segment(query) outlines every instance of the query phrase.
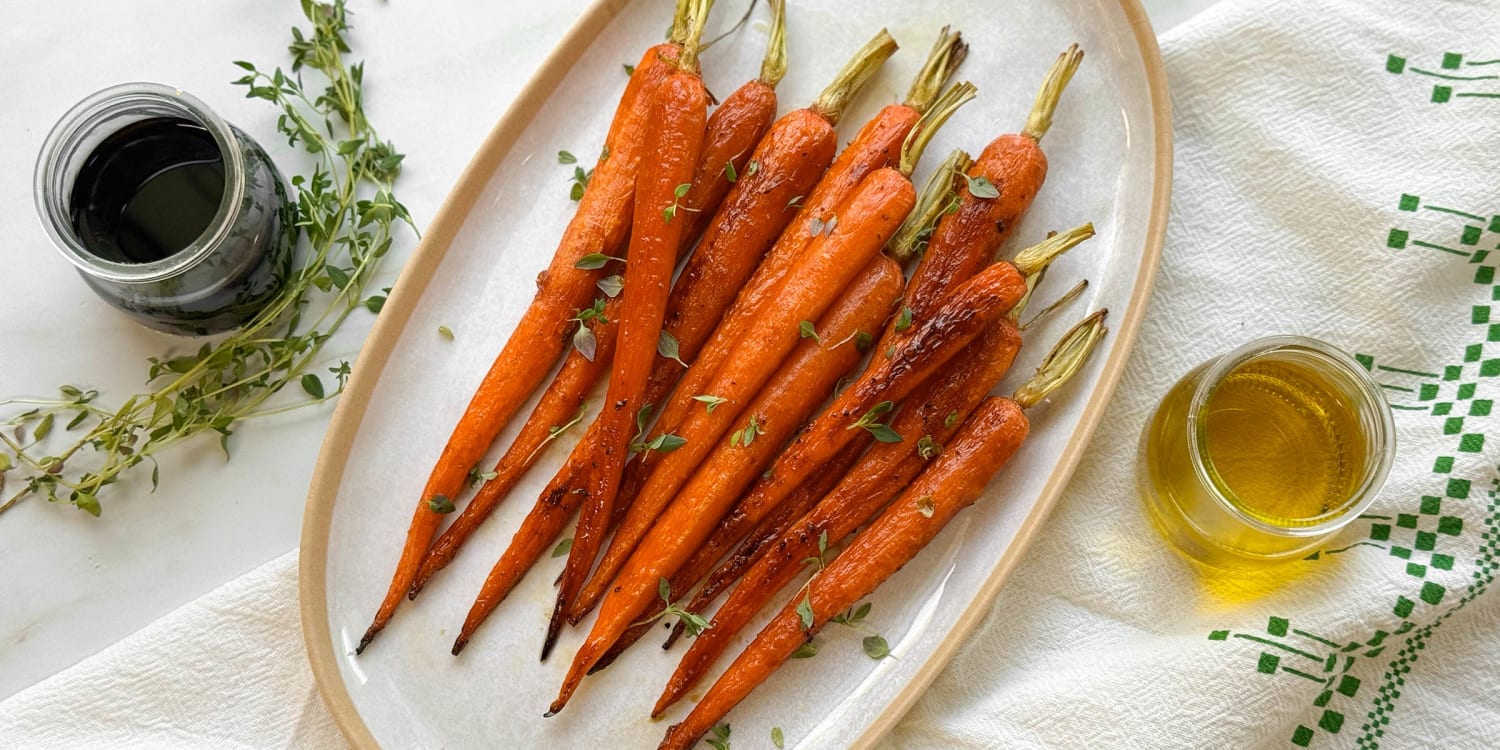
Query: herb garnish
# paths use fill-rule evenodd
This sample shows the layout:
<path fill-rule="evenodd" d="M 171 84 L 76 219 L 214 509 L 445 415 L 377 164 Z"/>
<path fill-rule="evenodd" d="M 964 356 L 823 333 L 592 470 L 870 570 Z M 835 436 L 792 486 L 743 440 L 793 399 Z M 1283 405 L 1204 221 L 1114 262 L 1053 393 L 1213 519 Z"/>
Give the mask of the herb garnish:
<path fill-rule="evenodd" d="M 37 432 L 63 414 L 72 429 L 87 429 L 74 443 L 54 453 L 37 441 L 27 443 L 19 435 L 0 433 L 0 450 L 10 470 L 22 470 L 20 490 L 0 503 L 0 513 L 32 494 L 70 504 L 96 517 L 102 511 L 98 495 L 132 469 L 150 464 L 153 491 L 159 482 L 157 454 L 205 431 L 217 433 L 225 453 L 235 426 L 242 420 L 332 400 L 342 392 L 350 369 L 345 361 L 328 368 L 336 387 L 327 390 L 316 370 L 325 343 L 355 309 L 379 310 L 385 298 L 366 297 L 365 289 L 392 245 L 397 224 L 413 224 L 393 191 L 403 157 L 390 142 L 381 140 L 364 113 L 363 64 L 345 62 L 347 25 L 344 1 L 301 3 L 312 31 L 293 28 L 290 74 L 279 68 L 264 73 L 247 61 L 234 63 L 247 73 L 234 83 L 248 87 L 247 97 L 266 100 L 279 108 L 278 131 L 317 160 L 309 174 L 293 176 L 295 222 L 304 232 L 308 245 L 284 290 L 242 328 L 183 357 L 151 359 L 147 382 L 158 386 L 152 391 L 133 395 L 113 410 L 94 404 L 98 393 L 64 385 L 61 399 L 5 402 L 36 405 L 5 422 L 17 430 Z M 289 383 L 299 383 L 314 399 L 263 409 L 265 402 Z M 314 71 L 323 81 L 305 81 Z"/>
<path fill-rule="evenodd" d="M 731 750 L 729 739 L 731 732 L 730 724 L 725 723 L 714 726 L 711 730 L 712 736 L 704 740 L 716 750 Z"/>
<path fill-rule="evenodd" d="M 823 342 L 816 330 L 813 322 L 806 320 L 802 320 L 799 324 L 799 333 L 801 339 L 812 339 L 819 343 Z"/>
<path fill-rule="evenodd" d="M 941 453 L 942 447 L 929 433 L 921 437 L 917 443 L 917 452 L 919 456 L 925 460 L 930 460 Z"/>
<path fill-rule="evenodd" d="M 576 164 L 577 158 L 571 152 L 564 150 L 560 150 L 557 155 L 557 160 L 559 164 L 568 165 Z"/>
<path fill-rule="evenodd" d="M 901 333 L 906 331 L 912 327 L 913 314 L 912 309 L 904 305 L 900 311 L 896 320 L 894 328 L 895 332 Z"/>
<path fill-rule="evenodd" d="M 555 559 L 567 555 L 571 550 L 573 542 L 573 537 L 568 537 L 559 542 L 550 553 L 550 557 Z"/>
<path fill-rule="evenodd" d="M 595 270 L 601 268 L 610 261 L 617 261 L 624 263 L 625 259 L 596 252 L 585 255 L 575 262 L 574 267 L 583 270 Z"/>
<path fill-rule="evenodd" d="M 571 319 L 579 323 L 579 327 L 572 339 L 572 344 L 579 354 L 589 361 L 593 361 L 597 348 L 597 339 L 592 329 L 587 325 L 589 321 L 597 320 L 600 324 L 607 324 L 611 322 L 603 315 L 605 304 L 605 298 L 597 298 L 591 306 L 581 310 Z"/>
<path fill-rule="evenodd" d="M 894 443 L 902 441 L 901 435 L 888 426 L 878 421 L 880 417 L 892 411 L 894 407 L 893 402 L 887 400 L 879 403 L 874 406 L 864 415 L 847 429 L 863 428 L 869 431 L 877 441 L 884 443 Z"/>
<path fill-rule="evenodd" d="M 670 204 L 663 209 L 663 216 L 666 223 L 670 223 L 675 217 L 680 207 L 680 201 L 692 187 L 691 183 L 684 183 L 677 185 L 674 189 L 674 198 L 671 204 Z"/>
<path fill-rule="evenodd" d="M 784 734 L 782 728 L 777 726 L 770 729 L 770 737 L 774 746 L 779 749 L 784 748 Z"/>
<path fill-rule="evenodd" d="M 428 501 L 428 509 L 433 512 L 441 514 L 447 514 L 451 513 L 456 509 L 450 498 L 442 494 L 434 494 Z"/>
<path fill-rule="evenodd" d="M 994 184 L 984 176 L 972 177 L 966 174 L 960 172 L 959 174 L 966 180 L 969 192 L 977 198 L 986 199 L 991 199 L 999 197 L 1000 193 Z"/>
<path fill-rule="evenodd" d="M 702 394 L 693 396 L 692 400 L 698 401 L 705 404 L 706 413 L 711 414 L 716 407 L 721 404 L 726 403 L 728 399 L 713 395 Z"/>
<path fill-rule="evenodd" d="M 764 433 L 765 431 L 758 419 L 757 415 L 751 413 L 748 424 L 743 430 L 736 430 L 731 434 L 730 441 L 731 446 L 740 446 L 749 447 L 754 441 L 756 437 Z"/>
<path fill-rule="evenodd" d="M 571 185 L 570 192 L 570 199 L 576 202 L 581 200 L 594 173 L 594 169 L 590 169 L 586 171 L 580 166 L 575 166 L 574 172 L 569 181 Z"/>
<path fill-rule="evenodd" d="M 704 617 L 686 610 L 671 601 L 670 590 L 670 582 L 664 577 L 659 578 L 658 591 L 659 598 L 664 602 L 665 608 L 657 617 L 675 616 L 684 627 L 686 634 L 690 637 L 695 637 L 711 627 L 711 623 Z M 726 726 L 724 737 L 728 737 L 728 730 Z"/>
<path fill-rule="evenodd" d="M 689 366 L 680 357 L 679 342 L 674 335 L 663 328 L 659 333 L 657 345 L 657 351 L 660 356 L 673 361 L 684 367 Z"/>

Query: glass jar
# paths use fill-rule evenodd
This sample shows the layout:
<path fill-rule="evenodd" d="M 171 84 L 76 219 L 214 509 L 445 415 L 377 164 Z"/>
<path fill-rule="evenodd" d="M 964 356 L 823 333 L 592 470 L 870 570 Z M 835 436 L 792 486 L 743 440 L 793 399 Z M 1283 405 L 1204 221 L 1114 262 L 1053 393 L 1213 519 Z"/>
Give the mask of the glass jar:
<path fill-rule="evenodd" d="M 231 329 L 249 320 L 283 289 L 289 279 L 298 236 L 295 214 L 279 171 L 254 140 L 216 115 L 204 103 L 177 88 L 151 83 L 128 83 L 98 91 L 70 109 L 50 131 L 37 162 L 34 183 L 38 212 L 51 239 L 88 285 L 107 302 L 153 329 L 184 335 L 203 335 Z M 179 122 L 211 137 L 222 163 L 223 186 L 217 209 L 199 234 L 168 255 L 141 259 L 106 257 L 81 233 L 75 192 L 81 171 L 107 141 L 127 128 L 154 120 Z"/>
<path fill-rule="evenodd" d="M 1278 336 L 1252 341 L 1191 371 L 1170 390 L 1143 431 L 1140 473 L 1143 498 L 1153 521 L 1169 542 L 1191 557 L 1215 567 L 1238 568 L 1302 558 L 1362 513 L 1374 500 L 1385 481 L 1395 452 L 1394 421 L 1377 384 L 1355 359 L 1324 342 L 1298 336 Z M 1211 418 L 1220 420 L 1214 440 L 1209 439 Z"/>

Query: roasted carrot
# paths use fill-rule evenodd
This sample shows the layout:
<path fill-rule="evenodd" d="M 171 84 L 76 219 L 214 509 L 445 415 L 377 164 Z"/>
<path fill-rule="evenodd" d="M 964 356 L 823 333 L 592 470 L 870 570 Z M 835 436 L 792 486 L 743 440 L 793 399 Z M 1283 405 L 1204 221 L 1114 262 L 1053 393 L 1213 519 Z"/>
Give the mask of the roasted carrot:
<path fill-rule="evenodd" d="M 870 172 L 897 164 L 902 145 L 918 121 L 936 103 L 946 82 L 968 53 L 960 34 L 944 28 L 904 103 L 887 106 L 863 126 L 811 193 L 800 202 L 796 220 L 778 240 L 711 338 L 658 413 L 658 432 L 673 432 L 694 406 L 691 396 L 704 393 L 707 385 L 766 305 L 777 304 L 779 284 L 814 238 L 809 218 L 829 216 Z M 812 108 L 817 112 L 842 111 L 852 91 L 849 87 L 837 85 L 844 76 L 866 78 L 871 71 L 846 68 Z M 884 47 L 894 52 L 895 43 L 884 30 L 865 47 Z"/>
<path fill-rule="evenodd" d="M 1049 127 L 1061 94 L 1080 63 L 1083 54 L 1076 44 L 1061 54 L 1047 75 L 1022 133 L 998 136 L 982 152 L 967 173 L 965 184 L 959 189 L 957 210 L 943 217 L 933 229 L 924 254 L 909 283 L 905 303 L 907 318 L 927 315 L 950 290 L 989 264 L 1040 190 L 1047 173 L 1047 159 L 1039 144 Z"/>
<path fill-rule="evenodd" d="M 840 554 L 823 568 L 762 630 L 682 722 L 669 729 L 660 748 L 688 748 L 821 629 L 832 618 L 860 601 L 918 554 L 958 512 L 976 500 L 993 477 L 1020 448 L 1030 429 L 1024 412 L 1075 373 L 1104 332 L 1101 312 L 1070 331 L 1036 376 L 1013 399 L 989 398 L 974 411 L 953 441 L 891 505 Z"/>
<path fill-rule="evenodd" d="M 737 177 L 735 188 L 703 238 L 701 249 L 694 254 L 675 284 L 683 290 L 669 307 L 665 326 L 678 342 L 681 361 L 693 363 L 729 306 L 798 212 L 788 209 L 817 185 L 837 151 L 836 125 L 846 104 L 897 47 L 884 31 L 857 53 L 811 107 L 793 111 L 776 122 Z M 660 404 L 684 374 L 681 363 L 661 358 L 657 363 L 648 386 L 647 403 Z M 643 483 L 651 466 L 638 460 L 628 465 L 617 510 L 622 514 Z"/>
<path fill-rule="evenodd" d="M 833 159 L 838 140 L 833 127 L 841 111 L 828 103 L 790 112 L 774 124 L 741 174 L 676 282 L 663 326 L 677 338 L 681 358 L 691 361 L 735 295 L 796 213 L 784 209 L 794 197 L 804 195 L 815 185 Z M 582 501 L 582 494 L 567 492 L 560 480 L 543 492 L 487 578 L 455 644 L 455 653 L 463 648 L 474 631 L 550 545 Z M 819 100 L 847 102 L 860 84 L 895 50 L 892 44 L 867 45 Z M 644 400 L 656 404 L 682 372 L 679 363 L 659 359 Z M 638 461 L 628 465 L 636 469 L 646 465 Z"/>
<path fill-rule="evenodd" d="M 860 206 L 854 199 L 827 213 L 810 215 L 806 223 L 816 236 L 775 287 L 778 296 L 774 305 L 766 305 L 742 326 L 734 356 L 726 358 L 702 392 L 728 400 L 716 414 L 690 413 L 673 433 L 689 440 L 688 448 L 668 457 L 653 470 L 622 521 L 584 596 L 580 597 L 569 619 L 576 622 L 598 601 L 639 543 L 712 447 L 712 441 L 727 430 L 753 394 L 767 382 L 802 324 L 813 320 L 847 282 L 848 276 L 809 273 L 818 251 L 837 245 L 842 237 L 851 242 L 878 238 L 880 244 L 866 250 L 878 250 L 890 236 L 884 231 L 861 235 L 867 219 L 854 210 Z M 885 224 L 902 222 L 914 204 L 915 192 L 908 177 L 930 138 L 958 108 L 974 96 L 974 87 L 964 82 L 945 92 L 907 135 L 898 160 L 902 169 L 881 168 L 862 182 L 855 195 L 867 190 L 873 179 L 903 194 L 898 213 L 880 203 L 865 205 L 876 210 Z M 709 440 L 694 446 L 689 433 Z M 727 318 L 714 337 L 736 322 Z"/>
<path fill-rule="evenodd" d="M 765 135 L 775 119 L 778 107 L 776 88 L 787 71 L 785 0 L 768 0 L 772 13 L 771 29 L 759 76 L 741 86 L 722 101 L 709 118 L 702 153 L 691 188 L 681 200 L 684 244 L 689 247 L 696 242 L 733 185 L 748 166 L 752 151 Z"/>
<path fill-rule="evenodd" d="M 1019 328 L 1005 319 L 972 342 L 956 360 L 914 392 L 889 424 L 901 442 L 876 442 L 851 470 L 840 474 L 842 481 L 769 543 L 758 544 L 733 558 L 723 578 L 733 580 L 734 562 L 754 562 L 741 582 L 714 615 L 711 626 L 692 642 L 652 712 L 657 717 L 691 688 L 752 616 L 805 568 L 804 561 L 818 554 L 819 538 L 836 545 L 877 512 L 939 454 L 962 424 L 1009 368 L 1022 343 Z M 686 610 L 700 614 L 724 582 L 710 580 Z M 754 550 L 763 549 L 767 553 L 756 558 Z"/>
<path fill-rule="evenodd" d="M 421 560 L 444 514 L 436 510 L 440 500 L 458 496 L 472 468 L 482 459 L 495 438 L 552 367 L 563 348 L 571 317 L 592 299 L 597 272 L 575 267 L 581 258 L 596 252 L 616 256 L 628 237 L 636 173 L 642 161 L 643 140 L 648 132 L 648 106 L 653 93 L 673 69 L 681 47 L 673 41 L 648 48 L 631 76 L 606 136 L 604 152 L 610 157 L 600 159 L 576 213 L 564 233 L 548 269 L 538 277 L 538 291 L 501 352 L 492 363 L 442 451 L 420 495 L 388 591 L 355 651 L 360 653 L 383 628 L 416 577 Z M 687 4 L 679 3 L 679 15 Z"/>
<path fill-rule="evenodd" d="M 743 554 L 749 563 L 754 561 L 759 550 L 779 539 L 784 530 L 814 507 L 816 503 L 834 489 L 874 440 L 862 437 L 850 443 L 833 459 L 794 491 L 777 511 L 763 521 L 735 552 L 736 557 Z M 717 540 L 722 545 L 726 540 L 710 539 L 672 578 L 672 590 L 689 591 L 695 582 L 714 572 L 713 566 L 729 549 L 713 546 Z M 735 580 L 741 571 L 736 571 L 732 576 L 726 572 L 725 580 L 720 582 L 710 578 L 683 609 L 694 614 L 702 614 L 718 593 Z M 678 620 L 662 648 L 667 650 L 685 632 L 684 621 Z M 731 568 L 732 558 L 724 567 Z"/>
<path fill-rule="evenodd" d="M 713 414 L 702 408 L 689 416 L 679 437 L 685 441 L 674 451 L 664 455 L 653 477 L 675 470 L 677 465 L 686 464 L 690 472 L 730 427 L 724 415 L 739 412 L 725 408 L 733 404 L 744 404 L 770 379 L 778 365 L 802 338 L 800 322 L 816 318 L 834 302 L 828 291 L 842 289 L 876 256 L 906 215 L 916 198 L 909 180 L 894 170 L 882 169 L 869 175 L 839 209 L 841 231 L 821 234 L 781 286 L 781 303 L 757 321 L 706 393 L 726 399 Z M 600 643 L 592 635 L 579 652 L 550 713 L 560 712 L 588 668 L 615 639 Z M 617 531 L 615 543 L 631 528 L 631 517 L 642 505 L 638 501 Z M 689 461 L 677 461 L 679 456 L 696 457 Z M 632 540 L 625 552 L 635 548 Z M 635 539 L 644 535 L 644 526 Z M 574 551 L 579 547 L 575 536 Z"/>
<path fill-rule="evenodd" d="M 587 492 L 561 582 L 554 614 L 543 649 L 544 659 L 560 627 L 562 614 L 585 581 L 607 529 L 638 413 L 656 354 L 682 231 L 679 200 L 685 195 L 700 157 L 706 120 L 707 92 L 695 69 L 697 46 L 711 0 L 700 0 L 695 11 L 693 30 L 678 59 L 679 70 L 667 78 L 655 93 L 650 131 L 644 151 L 652 156 L 644 161 L 637 185 L 618 336 L 604 407 L 587 434 L 575 447 L 568 464 L 585 467 L 568 481 L 569 490 Z"/>
<path fill-rule="evenodd" d="M 903 276 L 899 265 L 882 254 L 872 260 L 863 274 L 820 319 L 816 337 L 805 339 L 750 404 L 728 438 L 717 441 L 708 456 L 631 557 L 619 577 L 615 577 L 598 622 L 629 625 L 652 605 L 659 579 L 670 578 L 734 500 L 761 473 L 804 420 L 831 393 L 837 381 L 862 360 L 865 348 L 860 346 L 884 321 L 901 292 Z M 596 575 L 590 585 L 608 579 Z"/>
<path fill-rule="evenodd" d="M 882 350 L 878 349 L 872 366 L 779 457 L 766 478 L 759 481 L 715 530 L 710 544 L 723 551 L 736 544 L 812 472 L 850 438 L 848 432 L 858 426 L 879 430 L 874 422 L 968 344 L 1029 292 L 1029 281 L 1061 253 L 1094 235 L 1091 223 L 1051 237 L 1016 255 L 1015 264 L 998 262 L 953 291 L 932 315 L 914 324 L 901 341 Z"/>
<path fill-rule="evenodd" d="M 563 365 L 509 449 L 492 470 L 494 475 L 426 552 L 407 596 L 414 598 L 430 577 L 447 565 L 466 540 L 510 492 L 533 463 L 557 426 L 568 423 L 582 406 L 587 393 L 608 369 L 613 350 L 620 297 L 609 298 L 603 314 L 584 324 L 592 327 L 596 353 L 589 357 L 578 346 L 569 352 Z M 737 90 L 708 118 L 702 151 L 691 188 L 681 200 L 679 218 L 685 221 L 679 254 L 686 253 L 697 241 L 729 191 L 752 157 L 751 149 L 762 140 L 775 116 L 777 101 L 774 89 L 786 71 L 784 1 L 774 0 L 772 31 L 760 77 Z M 744 281 L 763 250 L 741 264 L 746 269 L 736 277 L 734 264 L 720 271 L 727 255 L 717 244 L 692 257 L 681 277 L 688 282 L 674 285 L 663 329 L 681 343 L 679 358 L 690 360 L 702 341 L 683 334 L 682 328 L 695 322 L 706 329 L 706 320 L 717 320 L 728 301 L 717 302 L 711 291 L 715 284 L 726 284 L 732 290 Z M 670 383 L 656 385 L 658 373 L 671 378 L 682 371 L 678 363 L 663 359 L 654 370 L 643 402 L 657 402 Z M 813 155 L 797 174 L 822 173 Z M 834 150 L 830 131 L 825 167 Z M 815 175 L 801 180 L 810 185 Z M 700 287 L 697 281 L 708 281 L 708 287 Z"/>

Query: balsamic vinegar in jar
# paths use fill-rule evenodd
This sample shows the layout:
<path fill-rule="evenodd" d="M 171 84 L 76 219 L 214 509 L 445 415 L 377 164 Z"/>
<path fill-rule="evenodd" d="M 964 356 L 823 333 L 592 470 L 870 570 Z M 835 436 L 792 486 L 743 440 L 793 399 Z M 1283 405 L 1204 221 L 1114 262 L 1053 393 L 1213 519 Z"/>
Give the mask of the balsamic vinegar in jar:
<path fill-rule="evenodd" d="M 201 125 L 182 118 L 154 117 L 127 125 L 105 138 L 82 163 L 70 197 L 70 217 L 74 230 L 90 252 L 104 260 L 120 263 L 147 263 L 163 260 L 188 247 L 208 229 L 220 207 L 225 187 L 223 156 L 211 133 Z"/>

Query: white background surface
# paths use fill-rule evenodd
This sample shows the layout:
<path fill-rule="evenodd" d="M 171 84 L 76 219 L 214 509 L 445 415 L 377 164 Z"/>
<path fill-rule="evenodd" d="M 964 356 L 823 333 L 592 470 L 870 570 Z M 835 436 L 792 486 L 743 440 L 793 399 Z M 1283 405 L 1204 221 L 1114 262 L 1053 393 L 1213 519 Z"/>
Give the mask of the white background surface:
<path fill-rule="evenodd" d="M 240 75 L 229 61 L 248 58 L 266 68 L 284 63 L 288 28 L 299 20 L 294 2 L 146 0 L 125 4 L 96 0 L 85 3 L 5 3 L 6 24 L 0 31 L 0 102 L 0 225 L 7 233 L 0 259 L 0 396 L 48 396 L 62 382 L 100 389 L 104 403 L 115 404 L 143 386 L 146 357 L 196 348 L 197 342 L 150 332 L 126 320 L 94 297 L 50 245 L 36 219 L 31 194 L 32 163 L 48 128 L 73 102 L 102 87 L 130 80 L 160 81 L 187 89 L 260 141 L 289 176 L 304 163 L 274 136 L 274 110 L 227 83 Z M 105 517 L 97 521 L 69 507 L 28 500 L 0 517 L 0 699 L 74 663 L 192 599 L 296 546 L 306 486 L 331 407 L 311 409 L 240 428 L 234 439 L 235 458 L 226 464 L 213 439 L 175 451 L 163 461 L 161 489 L 152 496 L 144 485 L 125 485 L 102 499 Z M 368 109 L 373 123 L 408 156 L 398 193 L 420 224 L 430 218 L 477 144 L 588 0 L 474 3 L 401 1 L 381 4 L 355 3 L 354 57 L 366 59 Z M 1212 0 L 1145 0 L 1160 32 L 1184 20 Z M 358 314 L 324 350 L 332 360 L 352 357 L 372 318 Z M 414 241 L 407 237 L 387 261 L 385 287 Z"/>

